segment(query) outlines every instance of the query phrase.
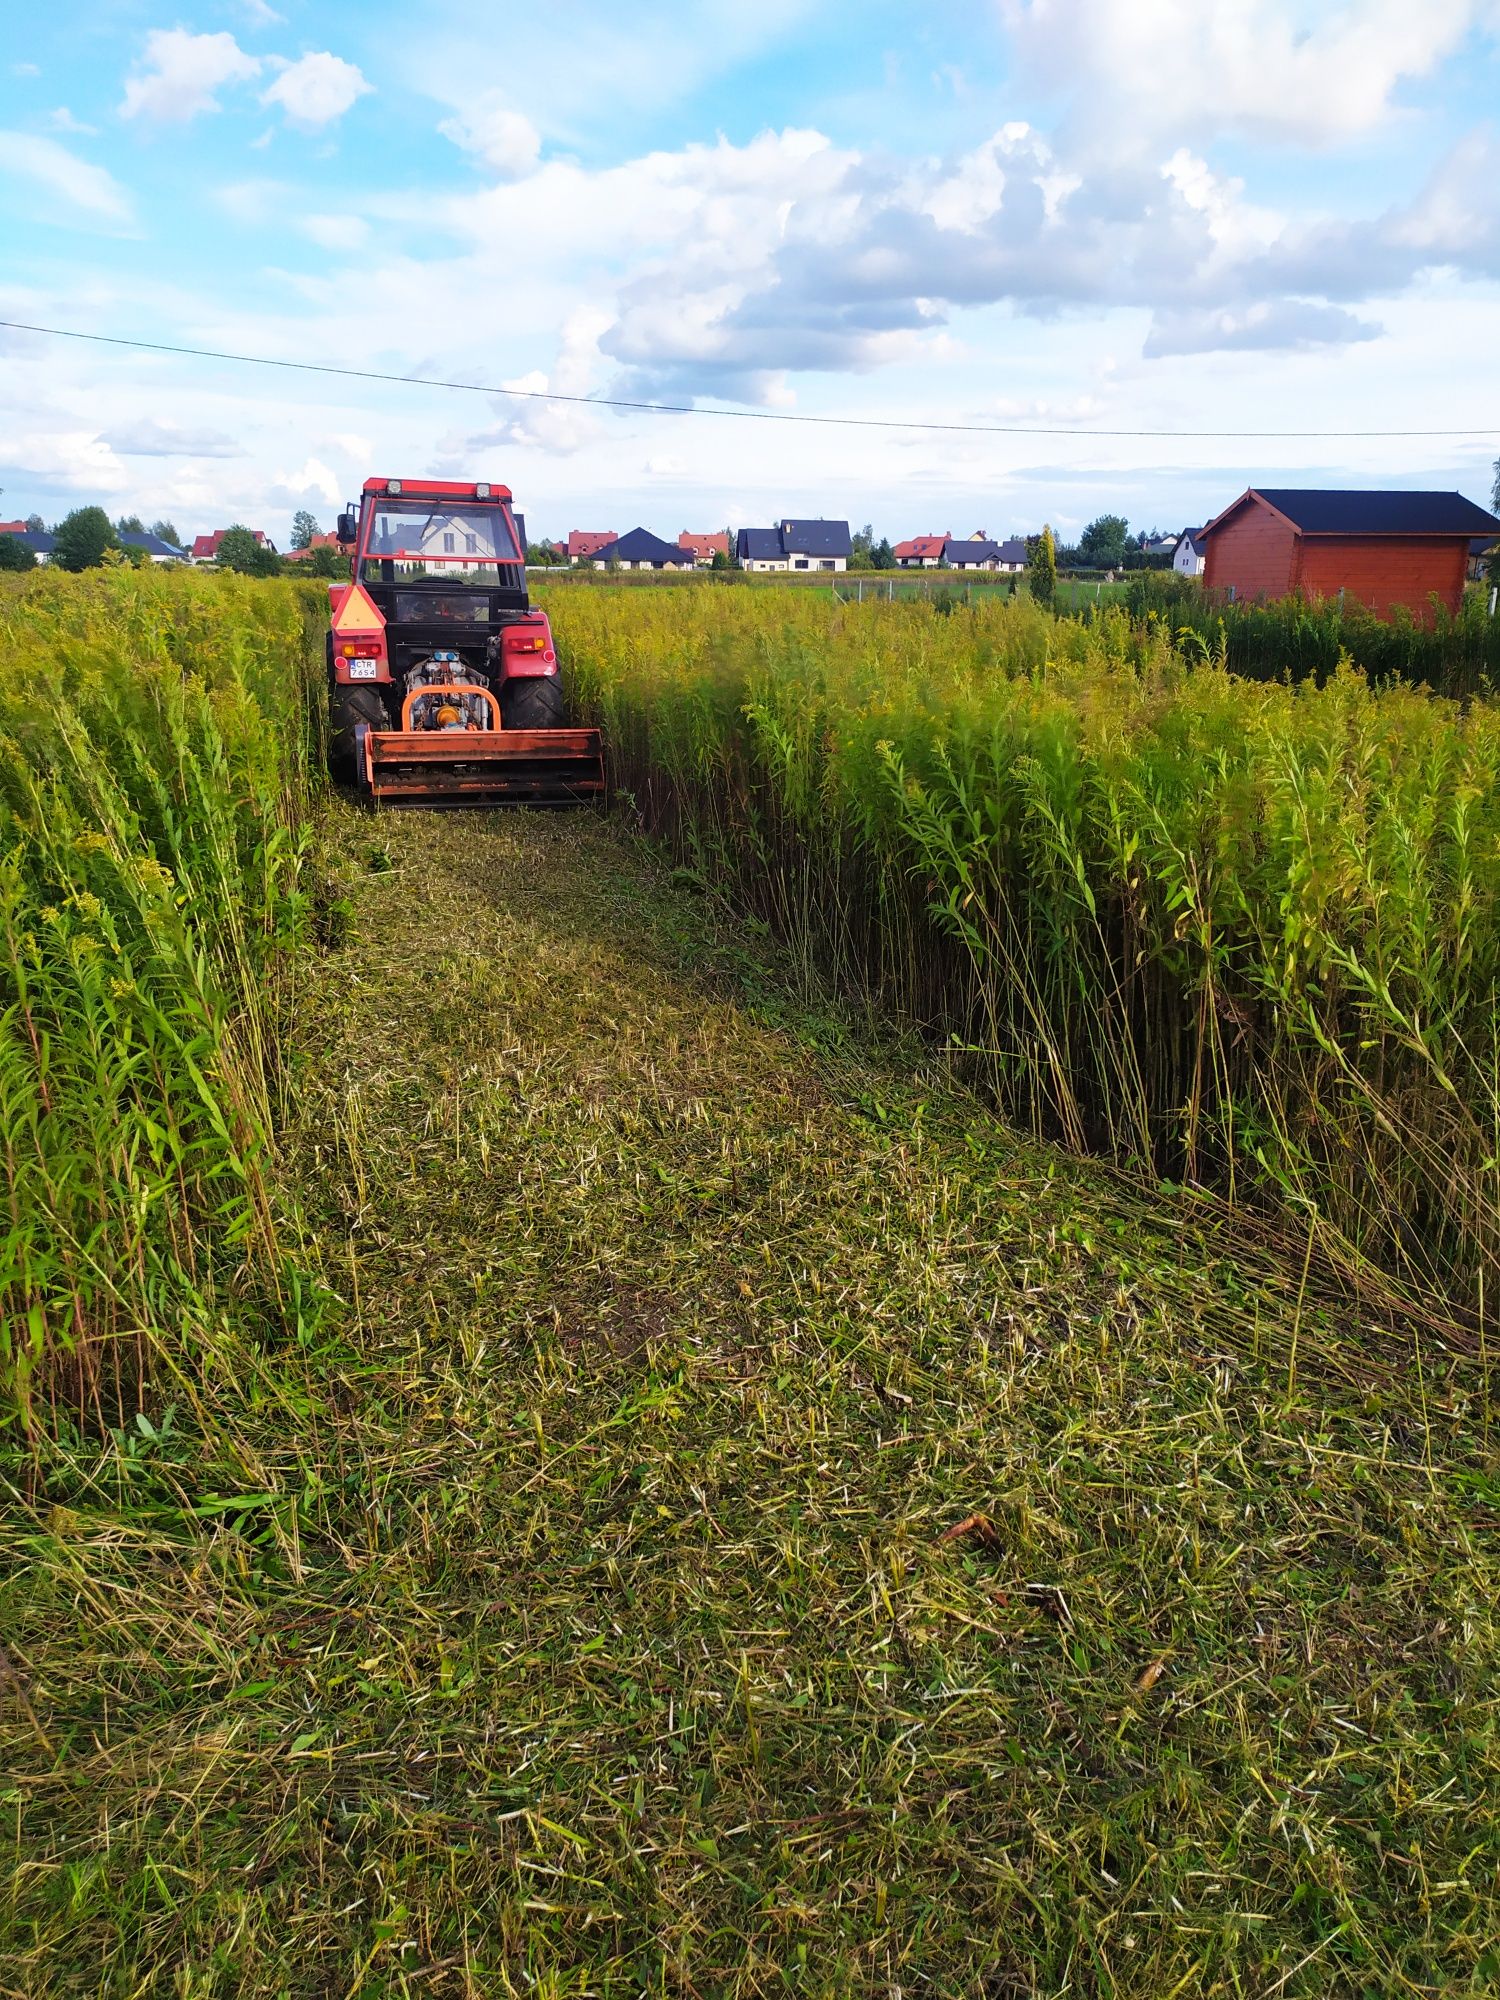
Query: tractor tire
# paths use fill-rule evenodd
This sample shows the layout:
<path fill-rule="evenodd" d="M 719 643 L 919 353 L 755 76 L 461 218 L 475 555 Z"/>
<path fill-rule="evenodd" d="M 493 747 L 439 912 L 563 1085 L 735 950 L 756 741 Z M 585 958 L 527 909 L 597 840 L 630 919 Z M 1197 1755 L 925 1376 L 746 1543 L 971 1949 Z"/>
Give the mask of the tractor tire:
<path fill-rule="evenodd" d="M 554 676 L 518 677 L 503 684 L 499 695 L 503 724 L 506 729 L 543 730 L 564 727 L 564 706 L 560 678 Z"/>
<path fill-rule="evenodd" d="M 329 728 L 329 761 L 333 774 L 346 782 L 356 776 L 356 728 L 362 724 L 381 731 L 391 727 L 390 719 L 381 696 L 373 688 L 338 685 L 330 693 Z"/>

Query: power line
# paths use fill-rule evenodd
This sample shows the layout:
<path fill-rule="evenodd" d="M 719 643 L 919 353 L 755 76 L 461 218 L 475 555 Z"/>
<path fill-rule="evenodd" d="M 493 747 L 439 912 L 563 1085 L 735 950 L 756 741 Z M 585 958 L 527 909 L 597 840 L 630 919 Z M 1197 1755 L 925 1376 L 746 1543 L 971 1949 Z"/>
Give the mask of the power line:
<path fill-rule="evenodd" d="M 398 374 L 109 335 L 0 319 L 0 328 L 127 349 L 395 385 L 419 387 L 597 409 L 627 410 L 653 415 L 695 416 L 760 422 L 908 432 L 985 435 L 1178 440 L 1299 440 L 1451 439 L 1493 437 L 1500 425 L 1451 429 L 1167 429 L 967 423 L 761 410 L 743 406 L 709 407 L 614 397 L 569 395 L 559 392 L 514 389 L 486 383 Z"/>

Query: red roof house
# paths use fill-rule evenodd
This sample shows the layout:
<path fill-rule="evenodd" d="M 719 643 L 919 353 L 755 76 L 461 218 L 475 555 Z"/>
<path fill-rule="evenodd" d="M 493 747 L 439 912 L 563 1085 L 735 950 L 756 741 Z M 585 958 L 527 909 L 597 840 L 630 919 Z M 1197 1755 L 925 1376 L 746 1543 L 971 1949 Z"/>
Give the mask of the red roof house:
<path fill-rule="evenodd" d="M 587 531 L 573 530 L 568 533 L 567 546 L 567 555 L 570 562 L 591 558 L 600 549 L 618 540 L 615 531 Z"/>
<path fill-rule="evenodd" d="M 315 550 L 327 547 L 339 552 L 345 548 L 336 535 L 319 533 L 313 535 L 306 547 L 287 551 L 283 560 L 295 562 L 308 558 Z"/>
<path fill-rule="evenodd" d="M 1293 594 L 1325 598 L 1344 595 L 1388 620 L 1398 607 L 1430 620 L 1434 601 L 1453 613 L 1461 604 L 1471 539 L 1482 533 L 1500 533 L 1500 522 L 1457 492 L 1299 489 L 1249 489 L 1203 529 L 1198 539 L 1205 549 L 1204 588 L 1228 592 L 1238 600 L 1275 599 Z"/>
<path fill-rule="evenodd" d="M 946 546 L 952 538 L 950 531 L 943 534 L 932 534 L 915 537 L 897 544 L 893 551 L 894 560 L 900 567 L 936 567 L 941 563 Z"/>
<path fill-rule="evenodd" d="M 716 552 L 723 554 L 727 560 L 729 553 L 729 537 L 727 530 L 714 533 L 697 534 L 682 530 L 677 539 L 677 544 L 679 548 L 694 555 L 697 563 L 706 566 L 710 565 Z"/>
<path fill-rule="evenodd" d="M 211 562 L 217 559 L 219 547 L 227 528 L 196 536 L 189 552 L 190 559 L 195 562 Z M 253 537 L 260 546 L 274 549 L 274 545 L 262 531 L 252 530 Z"/>

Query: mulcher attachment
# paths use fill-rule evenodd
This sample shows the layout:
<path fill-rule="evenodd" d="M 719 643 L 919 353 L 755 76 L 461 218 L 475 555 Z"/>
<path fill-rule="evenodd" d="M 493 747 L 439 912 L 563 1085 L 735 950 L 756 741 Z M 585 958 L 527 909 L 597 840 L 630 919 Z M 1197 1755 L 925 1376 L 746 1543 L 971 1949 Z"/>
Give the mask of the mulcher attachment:
<path fill-rule="evenodd" d="M 495 695 L 469 683 L 427 685 L 405 698 L 400 730 L 380 730 L 361 723 L 355 731 L 356 774 L 362 787 L 377 804 L 582 803 L 602 798 L 605 788 L 601 734 L 593 728 L 504 729 Z M 455 714 L 464 719 L 448 724 L 413 726 L 416 721 L 436 714 Z M 489 727 L 477 726 L 473 719 L 480 701 L 487 707 Z"/>

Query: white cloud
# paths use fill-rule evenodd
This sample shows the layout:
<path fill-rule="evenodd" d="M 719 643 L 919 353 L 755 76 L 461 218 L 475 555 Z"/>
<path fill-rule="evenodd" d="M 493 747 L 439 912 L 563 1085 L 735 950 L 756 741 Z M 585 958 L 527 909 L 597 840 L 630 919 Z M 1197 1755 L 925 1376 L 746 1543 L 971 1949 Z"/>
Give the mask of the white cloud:
<path fill-rule="evenodd" d="M 0 171 L 32 182 L 52 197 L 78 211 L 113 223 L 130 223 L 133 211 L 126 193 L 105 169 L 81 160 L 53 139 L 10 131 L 0 133 Z"/>
<path fill-rule="evenodd" d="M 91 499 L 118 494 L 127 486 L 126 472 L 103 439 L 85 430 L 32 430 L 12 432 L 0 446 L 0 467 L 70 494 L 83 493 Z"/>
<path fill-rule="evenodd" d="M 1126 134 L 1235 131 L 1324 147 L 1368 132 L 1389 113 L 1403 81 L 1428 75 L 1457 49 L 1493 0 L 1446 0 L 1421 8 L 1405 0 L 1347 0 L 1339 7 L 1322 0 L 1154 0 L 1147 28 L 1139 12 L 1112 0 L 1000 0 L 1000 10 L 1026 63 L 1048 81 L 1076 93 L 1084 105 L 1078 132 L 1110 145 Z"/>
<path fill-rule="evenodd" d="M 239 6 L 251 27 L 266 27 L 283 22 L 285 17 L 269 5 L 266 0 L 239 0 Z"/>
<path fill-rule="evenodd" d="M 441 120 L 437 130 L 460 148 L 476 156 L 497 175 L 507 180 L 519 178 L 532 170 L 540 154 L 541 138 L 531 120 L 505 103 L 498 93 L 488 93 L 461 114 Z"/>
<path fill-rule="evenodd" d="M 202 113 L 219 109 L 217 92 L 228 84 L 247 81 L 260 73 L 261 61 L 243 52 L 233 36 L 226 32 L 198 35 L 178 28 L 152 31 L 147 35 L 141 67 L 127 79 L 120 113 L 127 117 L 142 116 L 162 122 L 185 122 Z"/>
<path fill-rule="evenodd" d="M 77 120 L 66 106 L 55 108 L 49 116 L 48 123 L 51 130 L 76 136 L 97 136 L 97 128 Z"/>
<path fill-rule="evenodd" d="M 219 432 L 186 430 L 172 421 L 147 418 L 121 424 L 101 433 L 100 440 L 118 455 L 154 458 L 236 458 L 245 456 L 244 447 L 233 439 Z"/>
<path fill-rule="evenodd" d="M 370 234 L 369 225 L 361 217 L 331 213 L 315 213 L 302 216 L 298 223 L 302 233 L 319 246 L 336 253 L 350 252 L 359 249 L 368 241 Z"/>
<path fill-rule="evenodd" d="M 330 508 L 338 508 L 342 494 L 342 487 L 336 475 L 323 461 L 310 455 L 297 471 L 276 473 L 270 491 L 270 497 L 278 504 L 293 508 L 303 507 L 311 500 L 321 499 Z"/>
<path fill-rule="evenodd" d="M 307 54 L 281 68 L 275 80 L 262 95 L 262 104 L 278 106 L 291 124 L 310 129 L 321 127 L 344 115 L 359 98 L 373 90 L 357 66 L 326 51 Z"/>
<path fill-rule="evenodd" d="M 36 63 L 22 61 L 11 65 L 10 73 L 15 77 L 24 79 L 35 78 L 41 75 L 40 67 Z"/>

